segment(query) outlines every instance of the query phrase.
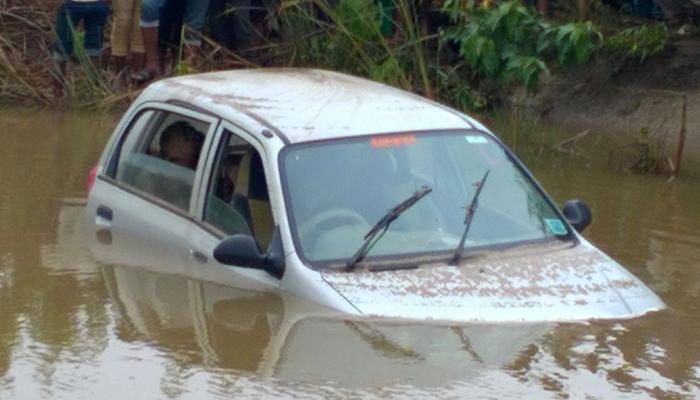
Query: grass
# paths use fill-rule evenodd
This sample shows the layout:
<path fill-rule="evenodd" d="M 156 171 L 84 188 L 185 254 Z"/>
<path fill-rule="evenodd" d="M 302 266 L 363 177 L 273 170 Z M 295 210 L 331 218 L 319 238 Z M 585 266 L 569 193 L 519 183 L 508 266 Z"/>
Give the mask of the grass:
<path fill-rule="evenodd" d="M 50 72 L 48 57 L 48 47 L 51 29 L 54 17 L 53 12 L 59 1 L 19 0 L 0 0 L 0 101 L 9 103 L 34 104 L 44 105 L 52 103 Z"/>

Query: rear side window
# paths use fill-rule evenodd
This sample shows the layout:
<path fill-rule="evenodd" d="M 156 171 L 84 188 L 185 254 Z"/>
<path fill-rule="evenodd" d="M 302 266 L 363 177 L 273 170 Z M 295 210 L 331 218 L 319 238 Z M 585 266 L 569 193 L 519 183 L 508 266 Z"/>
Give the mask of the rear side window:
<path fill-rule="evenodd" d="M 153 110 L 147 110 L 136 116 L 122 140 L 108 171 L 108 175 L 118 181 L 147 196 L 184 211 L 189 209 L 195 173 L 202 151 L 202 147 L 210 125 L 208 123 L 175 113 Z"/>

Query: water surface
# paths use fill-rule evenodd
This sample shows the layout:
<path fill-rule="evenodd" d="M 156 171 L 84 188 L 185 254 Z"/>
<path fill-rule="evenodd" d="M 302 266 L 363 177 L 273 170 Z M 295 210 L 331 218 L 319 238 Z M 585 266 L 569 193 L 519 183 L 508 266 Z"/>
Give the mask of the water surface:
<path fill-rule="evenodd" d="M 585 236 L 632 271 L 665 301 L 670 309 L 632 320 L 573 324 L 431 326 L 305 317 L 312 306 L 289 296 L 254 293 L 131 268 L 95 264 L 85 246 L 85 228 L 82 224 L 86 174 L 97 158 L 117 118 L 85 114 L 0 110 L 0 290 L 0 399 L 117 399 L 270 397 L 305 398 L 465 398 L 700 398 L 700 206 L 700 186 L 694 177 L 679 178 L 670 183 L 660 177 L 627 175 L 566 158 L 538 158 L 526 162 L 557 202 L 578 196 L 593 208 L 594 219 Z"/>

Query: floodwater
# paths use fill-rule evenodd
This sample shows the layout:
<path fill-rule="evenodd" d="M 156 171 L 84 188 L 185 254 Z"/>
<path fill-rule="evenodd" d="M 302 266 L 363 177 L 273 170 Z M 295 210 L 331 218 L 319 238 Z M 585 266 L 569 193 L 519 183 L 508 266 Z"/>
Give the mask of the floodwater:
<path fill-rule="evenodd" d="M 681 177 L 668 184 L 663 178 L 620 174 L 565 158 L 533 160 L 527 163 L 557 202 L 576 196 L 588 201 L 595 218 L 585 235 L 651 287 L 669 305 L 667 310 L 631 320 L 574 324 L 432 326 L 304 317 L 312 306 L 290 297 L 258 294 L 126 267 L 97 265 L 87 250 L 83 220 L 85 178 L 115 123 L 117 117 L 8 110 L 0 112 L 0 399 L 57 399 L 316 398 L 696 398 L 700 397 L 700 190 L 696 177 Z"/>

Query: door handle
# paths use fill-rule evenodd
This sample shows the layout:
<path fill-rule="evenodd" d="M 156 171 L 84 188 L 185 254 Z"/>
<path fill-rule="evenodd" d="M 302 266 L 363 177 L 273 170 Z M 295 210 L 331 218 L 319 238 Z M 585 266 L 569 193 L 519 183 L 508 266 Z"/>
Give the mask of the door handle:
<path fill-rule="evenodd" d="M 208 259 L 208 257 L 200 251 L 192 249 L 188 249 L 188 254 L 191 258 L 200 263 L 207 263 Z"/>
<path fill-rule="evenodd" d="M 111 225 L 113 217 L 113 213 L 112 209 L 104 205 L 100 205 L 97 209 L 96 213 L 95 222 L 97 232 L 105 232 L 111 231 Z"/>
<path fill-rule="evenodd" d="M 102 205 L 101 205 L 97 208 L 96 215 L 106 220 L 111 221 L 113 217 L 113 213 L 112 209 L 106 206 Z"/>

